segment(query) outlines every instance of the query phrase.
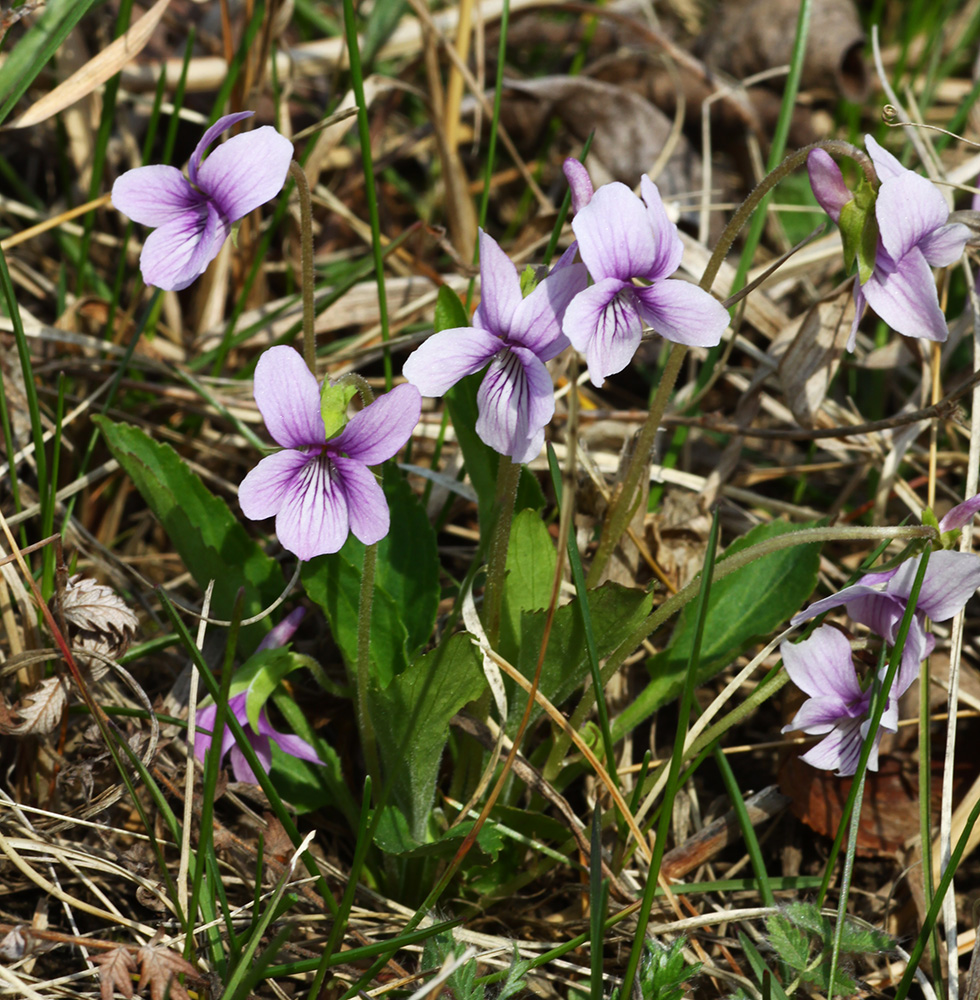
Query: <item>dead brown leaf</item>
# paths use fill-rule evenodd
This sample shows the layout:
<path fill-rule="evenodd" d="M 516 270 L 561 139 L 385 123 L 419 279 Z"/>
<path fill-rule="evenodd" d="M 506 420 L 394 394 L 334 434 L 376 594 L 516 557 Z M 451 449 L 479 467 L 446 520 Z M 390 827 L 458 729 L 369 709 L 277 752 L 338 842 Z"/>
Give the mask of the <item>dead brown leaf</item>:
<path fill-rule="evenodd" d="M 195 979 L 199 978 L 197 969 L 176 952 L 156 944 L 150 943 L 138 949 L 137 958 L 140 964 L 140 980 L 137 988 L 141 991 L 149 984 L 151 1000 L 164 1000 L 168 993 L 171 1000 L 190 1000 L 187 991 L 177 978 L 181 974 Z"/>
<path fill-rule="evenodd" d="M 23 697 L 21 701 L 10 710 L 0 710 L 0 733 L 19 736 L 39 736 L 52 732 L 60 723 L 67 701 L 67 694 L 62 680 L 58 677 L 50 677 L 41 681 L 38 687 Z"/>
<path fill-rule="evenodd" d="M 118 991 L 128 1000 L 132 1000 L 134 993 L 132 974 L 137 970 L 137 962 L 133 952 L 121 946 L 99 955 L 92 956 L 91 961 L 98 966 L 101 1000 L 113 1000 L 113 991 Z"/>
<path fill-rule="evenodd" d="M 92 680 L 99 680 L 109 667 L 101 657 L 116 658 L 126 650 L 134 637 L 139 624 L 137 616 L 110 587 L 76 574 L 70 578 L 59 600 L 60 611 L 68 627 L 73 649 L 79 662 L 90 669 Z"/>

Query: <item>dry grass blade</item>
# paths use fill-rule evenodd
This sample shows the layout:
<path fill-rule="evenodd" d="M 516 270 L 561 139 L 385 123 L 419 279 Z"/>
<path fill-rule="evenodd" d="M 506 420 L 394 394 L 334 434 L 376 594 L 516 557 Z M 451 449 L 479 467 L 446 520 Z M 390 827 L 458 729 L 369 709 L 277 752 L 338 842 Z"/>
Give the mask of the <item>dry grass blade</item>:
<path fill-rule="evenodd" d="M 22 115 L 7 127 L 13 128 L 25 128 L 36 125 L 61 112 L 92 92 L 125 66 L 145 47 L 171 0 L 157 0 L 156 4 L 123 35 L 117 39 L 70 77 L 35 103 Z"/>

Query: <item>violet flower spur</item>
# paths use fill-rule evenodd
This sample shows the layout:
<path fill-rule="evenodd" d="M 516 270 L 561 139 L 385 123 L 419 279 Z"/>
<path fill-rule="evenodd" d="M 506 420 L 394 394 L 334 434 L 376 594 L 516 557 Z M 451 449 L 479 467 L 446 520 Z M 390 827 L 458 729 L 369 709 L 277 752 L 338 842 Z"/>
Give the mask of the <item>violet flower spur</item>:
<path fill-rule="evenodd" d="M 490 365 L 477 394 L 478 416 L 475 429 L 482 441 L 517 464 L 529 461 L 539 453 L 544 441 L 544 430 L 554 413 L 554 388 L 545 363 L 559 354 L 569 343 L 561 332 L 561 322 L 569 302 L 587 281 L 584 265 L 572 263 L 568 252 L 526 298 L 522 297 L 520 280 L 511 261 L 491 236 L 480 230 L 481 301 L 470 327 L 447 329 L 432 335 L 404 363 L 403 376 L 425 396 L 441 396 L 464 377 Z"/>
<path fill-rule="evenodd" d="M 687 346 L 716 346 L 730 321 L 722 304 L 697 285 L 671 277 L 681 262 L 683 247 L 675 225 L 669 220 L 656 185 L 645 176 L 641 178 L 642 201 L 620 182 L 605 184 L 591 195 L 591 183 L 581 163 L 566 160 L 565 171 L 573 191 L 573 203 L 580 207 L 572 223 L 580 255 L 595 283 L 578 294 L 566 310 L 562 330 L 575 347 L 586 356 L 590 377 L 594 385 L 601 386 L 606 376 L 624 370 L 636 352 L 645 324 L 667 339 Z M 646 285 L 635 285 L 633 279 L 641 279 Z"/>
<path fill-rule="evenodd" d="M 955 262 L 961 255 L 971 231 L 961 223 L 947 224 L 949 209 L 943 195 L 931 181 L 902 166 L 898 160 L 868 135 L 864 140 L 880 182 L 874 209 L 879 235 L 873 272 L 862 285 L 858 277 L 853 285 L 856 310 L 847 349 L 854 350 L 858 325 L 868 303 L 881 319 L 902 335 L 944 342 L 949 330 L 939 303 L 932 267 L 945 267 Z M 843 207 L 854 197 L 844 184 L 839 166 L 827 152 L 818 148 L 809 154 L 807 162 L 812 190 L 822 208 L 839 224 Z"/>
<path fill-rule="evenodd" d="M 407 442 L 421 414 L 421 396 L 413 385 L 401 384 L 352 416 L 340 434 L 327 440 L 317 381 L 294 348 L 276 345 L 265 352 L 257 364 L 254 381 L 254 396 L 272 438 L 285 449 L 262 459 L 239 486 L 239 501 L 245 517 L 255 520 L 276 516 L 276 533 L 281 544 L 303 561 L 340 550 L 350 532 L 367 545 L 378 541 L 389 532 L 389 511 L 380 485 L 370 468 L 392 457 Z"/>
<path fill-rule="evenodd" d="M 895 687 L 899 691 L 906 690 L 918 674 L 921 661 L 933 651 L 935 638 L 925 630 L 925 617 L 935 621 L 945 621 L 960 611 L 980 585 L 980 558 L 972 554 L 949 551 L 936 551 L 931 554 L 906 639 Z M 817 601 L 792 619 L 793 626 L 833 608 L 843 606 L 853 620 L 867 626 L 892 646 L 896 641 L 899 627 L 908 603 L 920 560 L 920 556 L 905 561 L 897 568 L 863 576 L 854 584 L 827 598 Z"/>
<path fill-rule="evenodd" d="M 157 228 L 146 238 L 139 261 L 145 283 L 167 290 L 178 290 L 188 287 L 216 257 L 234 224 L 254 209 L 275 197 L 284 185 L 293 153 L 293 144 L 269 125 L 235 136 L 219 146 L 201 163 L 206 150 L 222 132 L 255 113 L 249 111 L 223 116 L 206 131 L 192 154 L 188 167 L 189 181 L 172 165 L 149 165 L 128 171 L 115 180 L 112 190 L 112 205 L 136 222 Z"/>
<path fill-rule="evenodd" d="M 825 735 L 824 739 L 802 755 L 801 759 L 818 768 L 835 770 L 838 775 L 845 776 L 855 774 L 863 742 L 871 723 L 867 717 L 873 689 L 862 690 L 854 666 L 849 642 L 843 634 L 829 626 L 822 626 L 801 643 L 782 642 L 780 651 L 786 670 L 794 684 L 810 696 L 782 732 L 800 730 L 811 735 Z M 869 769 L 878 770 L 878 753 L 882 730 L 897 731 L 898 715 L 897 698 L 906 690 L 895 677 L 868 762 Z"/>
<path fill-rule="evenodd" d="M 313 747 L 295 734 L 284 734 L 274 729 L 263 706 L 259 713 L 257 731 L 252 728 L 247 714 L 246 703 L 250 692 L 246 689 L 229 698 L 228 707 L 243 729 L 264 770 L 268 773 L 272 763 L 271 742 L 275 742 L 284 753 L 309 762 L 323 764 Z M 222 762 L 230 750 L 232 771 L 236 781 L 259 784 L 244 755 L 239 748 L 229 728 L 225 727 L 222 737 L 220 756 Z M 302 607 L 292 612 L 264 638 L 255 651 L 284 646 L 295 632 L 305 612 Z M 211 703 L 199 709 L 196 716 L 197 726 L 213 731 L 218 706 Z M 213 742 L 213 736 L 198 731 L 194 743 L 195 757 L 202 763 Z"/>

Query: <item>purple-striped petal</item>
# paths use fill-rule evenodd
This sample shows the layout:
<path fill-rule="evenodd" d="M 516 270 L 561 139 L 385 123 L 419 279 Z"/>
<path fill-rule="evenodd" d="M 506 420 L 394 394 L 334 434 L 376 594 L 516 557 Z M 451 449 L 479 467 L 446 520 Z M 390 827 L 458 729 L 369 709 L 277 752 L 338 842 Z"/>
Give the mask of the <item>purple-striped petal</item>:
<path fill-rule="evenodd" d="M 980 558 L 974 554 L 950 551 L 938 551 L 931 554 L 916 605 L 916 611 L 936 621 L 944 621 L 951 618 L 962 609 L 980 585 Z M 921 557 L 904 562 L 888 586 L 889 592 L 907 602 L 910 595 Z"/>
<path fill-rule="evenodd" d="M 464 377 L 481 370 L 504 345 L 500 338 L 488 330 L 476 327 L 446 329 L 431 336 L 410 355 L 403 367 L 403 376 L 425 396 L 434 397 L 441 396 Z"/>
<path fill-rule="evenodd" d="M 501 454 L 509 456 L 516 463 L 528 462 L 539 454 L 544 440 L 544 428 L 554 414 L 554 393 L 550 375 L 542 362 L 529 350 L 515 346 L 494 358 L 480 387 L 477 398 L 479 414 L 475 429 L 482 440 Z"/>
<path fill-rule="evenodd" d="M 836 726 L 826 738 L 801 756 L 802 760 L 817 768 L 835 771 L 840 777 L 855 774 L 863 740 L 861 732 L 862 726 L 860 719 L 847 719 Z M 872 770 L 877 770 L 877 743 L 867 766 Z"/>
<path fill-rule="evenodd" d="M 284 493 L 282 506 L 276 517 L 276 534 L 282 546 L 304 561 L 320 555 L 338 551 L 346 540 L 349 530 L 349 514 L 345 495 L 338 472 L 329 458 L 323 455 L 305 465 L 291 481 Z"/>
<path fill-rule="evenodd" d="M 418 422 L 421 410 L 421 394 L 415 385 L 406 383 L 397 386 L 354 415 L 347 424 L 341 434 L 330 442 L 328 447 L 331 452 L 342 453 L 366 465 L 376 465 L 392 457 L 407 441 Z"/>
<path fill-rule="evenodd" d="M 203 156 L 208 148 L 220 134 L 232 127 L 239 122 L 254 116 L 254 111 L 244 111 L 223 116 L 207 129 L 193 151 L 188 167 L 188 171 L 191 181 L 196 184 L 198 179 L 198 173 Z"/>
<path fill-rule="evenodd" d="M 519 278 L 512 262 L 492 237 L 480 229 L 479 234 L 481 288 L 481 301 L 474 317 L 474 325 L 501 337 L 505 337 L 510 333 L 513 317 L 523 300 Z"/>
<path fill-rule="evenodd" d="M 698 286 L 680 279 L 667 279 L 636 290 L 639 314 L 643 320 L 665 339 L 690 346 L 714 347 L 718 344 L 729 323 L 728 311 L 712 296 Z"/>
<path fill-rule="evenodd" d="M 367 466 L 358 461 L 335 456 L 332 461 L 340 475 L 340 485 L 345 494 L 349 519 L 350 529 L 356 537 L 366 545 L 374 544 L 387 536 L 390 524 L 390 515 L 383 491 L 375 476 Z"/>
<path fill-rule="evenodd" d="M 817 629 L 808 639 L 796 644 L 784 641 L 779 648 L 786 670 L 795 685 L 812 697 L 834 697 L 838 700 L 839 716 L 850 715 L 847 706 L 862 699 L 863 693 L 857 679 L 849 643 L 845 636 L 832 627 L 825 626 Z"/>
<path fill-rule="evenodd" d="M 246 476 L 240 485 L 238 495 L 239 503 L 245 516 L 252 520 L 259 520 L 277 515 L 292 492 L 294 482 L 301 477 L 306 466 L 317 461 L 317 454 L 288 449 L 265 457 Z"/>
<path fill-rule="evenodd" d="M 189 213 L 191 218 L 197 219 L 203 212 L 204 196 L 190 185 L 181 172 L 174 167 L 165 165 L 150 165 L 128 171 L 118 177 L 112 186 L 112 205 L 135 222 L 152 227 L 159 227 L 177 218 L 182 218 Z"/>
<path fill-rule="evenodd" d="M 655 272 L 657 265 L 657 245 L 644 207 L 630 189 L 620 182 L 612 182 L 601 187 L 596 191 L 588 205 L 573 219 L 572 226 L 578 241 L 580 254 L 594 280 L 598 283 L 603 279 L 612 278 L 626 281 L 634 277 L 646 278 Z"/>
<path fill-rule="evenodd" d="M 921 176 L 906 170 L 901 176 L 882 184 L 878 194 L 875 209 L 881 243 L 892 259 L 901 263 L 906 254 L 924 238 L 945 224 L 950 212 L 943 196 L 933 183 Z"/>
<path fill-rule="evenodd" d="M 146 238 L 140 258 L 141 272 L 146 283 L 165 290 L 176 291 L 187 287 L 203 273 L 207 266 L 217 255 L 230 230 L 210 203 L 204 202 L 192 211 L 175 217 L 155 230 Z"/>
<path fill-rule="evenodd" d="M 960 259 L 967 242 L 971 238 L 971 233 L 968 227 L 960 223 L 954 223 L 943 226 L 919 240 L 919 247 L 930 266 L 937 267 L 945 267 L 955 263 Z"/>
<path fill-rule="evenodd" d="M 637 289 L 627 282 L 614 278 L 603 278 L 577 295 L 567 308 L 563 323 L 564 333 L 576 349 L 585 354 L 591 381 L 597 386 L 601 386 L 606 376 L 621 371 L 630 363 L 642 338 L 642 323 L 637 306 Z"/>
<path fill-rule="evenodd" d="M 683 245 L 675 225 L 668 216 L 657 186 L 645 173 L 641 178 L 641 194 L 646 206 L 646 216 L 654 237 L 654 266 L 644 277 L 652 281 L 668 277 L 674 273 L 680 265 L 683 254 Z"/>
<path fill-rule="evenodd" d="M 287 448 L 322 447 L 325 443 L 325 429 L 320 407 L 320 392 L 316 379 L 296 350 L 284 345 L 277 345 L 264 352 L 257 363 L 254 378 L 254 397 L 271 436 L 280 445 Z"/>
<path fill-rule="evenodd" d="M 259 782 L 243 754 L 237 744 L 231 748 L 230 761 L 235 781 L 258 785 Z M 268 773 L 271 767 L 272 759 L 270 742 L 267 737 L 249 732 L 249 741 L 264 771 Z"/>
<path fill-rule="evenodd" d="M 944 314 L 940 308 L 932 272 L 922 253 L 917 247 L 913 247 L 898 264 L 883 259 L 879 250 L 878 264 L 873 274 L 862 287 L 864 297 L 880 318 L 898 332 L 906 336 L 923 338 L 943 342 L 947 339 L 948 330 Z"/>
<path fill-rule="evenodd" d="M 270 126 L 264 126 L 252 131 L 235 136 L 216 148 L 208 157 L 198 171 L 197 182 L 202 191 L 211 198 L 222 215 L 228 222 L 235 222 L 278 195 L 285 183 L 293 153 L 292 143 Z"/>

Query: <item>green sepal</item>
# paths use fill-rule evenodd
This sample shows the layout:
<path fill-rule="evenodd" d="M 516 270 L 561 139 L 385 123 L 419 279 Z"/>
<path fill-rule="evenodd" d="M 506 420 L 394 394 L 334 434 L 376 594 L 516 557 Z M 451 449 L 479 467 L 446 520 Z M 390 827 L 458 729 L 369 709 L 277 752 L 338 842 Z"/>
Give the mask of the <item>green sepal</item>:
<path fill-rule="evenodd" d="M 347 410 L 351 401 L 358 391 L 356 385 L 349 383 L 342 383 L 332 384 L 325 380 L 321 389 L 320 407 L 325 429 L 325 441 L 341 433 L 348 421 Z"/>
<path fill-rule="evenodd" d="M 233 246 L 237 249 L 238 245 L 237 240 L 242 221 L 243 220 L 234 221 L 230 231 L 230 238 Z"/>
<path fill-rule="evenodd" d="M 879 233 L 875 212 L 876 192 L 868 180 L 862 175 L 854 192 L 854 198 L 845 204 L 841 210 L 839 224 L 843 243 L 845 267 L 850 271 L 856 264 L 859 281 L 863 284 L 868 280 L 873 272 L 877 253 Z"/>
<path fill-rule="evenodd" d="M 528 264 L 520 276 L 520 284 L 522 297 L 527 297 L 534 289 L 538 282 L 537 272 L 535 268 Z"/>

